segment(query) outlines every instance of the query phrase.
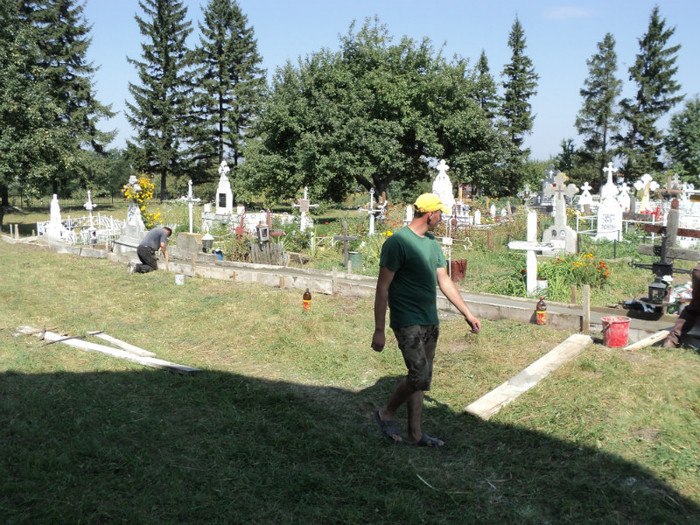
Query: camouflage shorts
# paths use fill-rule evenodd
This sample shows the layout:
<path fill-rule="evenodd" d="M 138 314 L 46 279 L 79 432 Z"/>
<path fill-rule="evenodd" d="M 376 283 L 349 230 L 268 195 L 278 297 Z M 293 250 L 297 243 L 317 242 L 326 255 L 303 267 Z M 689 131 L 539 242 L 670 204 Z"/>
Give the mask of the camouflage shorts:
<path fill-rule="evenodd" d="M 404 360 L 408 370 L 407 383 L 418 390 L 429 391 L 431 384 L 434 358 L 439 332 L 439 325 L 413 325 L 409 326 L 393 329 L 398 345 L 402 352 Z"/>

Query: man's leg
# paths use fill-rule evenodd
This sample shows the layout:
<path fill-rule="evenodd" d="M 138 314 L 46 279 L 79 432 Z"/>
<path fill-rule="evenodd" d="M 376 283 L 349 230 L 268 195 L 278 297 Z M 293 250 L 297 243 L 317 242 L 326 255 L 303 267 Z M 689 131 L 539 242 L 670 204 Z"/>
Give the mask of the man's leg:
<path fill-rule="evenodd" d="M 684 336 L 693 328 L 700 314 L 700 264 L 695 266 L 692 272 L 692 298 L 690 303 L 684 308 L 674 326 L 664 342 L 664 347 L 676 347 Z"/>
<path fill-rule="evenodd" d="M 157 260 L 154 253 L 150 248 L 143 246 L 138 246 L 137 249 L 137 254 L 142 263 L 134 266 L 134 271 L 138 273 L 147 273 L 151 271 L 157 270 Z"/>
<path fill-rule="evenodd" d="M 408 434 L 407 443 L 412 444 L 418 443 L 423 437 L 421 426 L 424 390 L 429 390 L 432 377 L 432 367 L 439 330 L 437 326 L 424 326 L 417 325 L 394 330 L 396 338 L 403 355 L 408 371 L 408 375 L 396 387 L 386 407 L 379 411 L 380 419 L 389 421 L 394 419 L 399 408 L 403 403 L 407 403 L 408 419 Z M 438 439 L 437 445 L 441 447 L 445 443 Z"/>

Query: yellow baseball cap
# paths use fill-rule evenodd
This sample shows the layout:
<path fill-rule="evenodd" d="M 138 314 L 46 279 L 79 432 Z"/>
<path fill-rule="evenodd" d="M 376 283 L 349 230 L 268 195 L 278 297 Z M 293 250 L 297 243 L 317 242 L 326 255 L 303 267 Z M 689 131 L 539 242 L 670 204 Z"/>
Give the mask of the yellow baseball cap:
<path fill-rule="evenodd" d="M 432 193 L 424 193 L 418 197 L 414 205 L 417 211 L 422 212 L 429 212 L 441 210 L 444 214 L 450 214 L 451 210 L 446 206 L 445 206 L 437 195 Z"/>

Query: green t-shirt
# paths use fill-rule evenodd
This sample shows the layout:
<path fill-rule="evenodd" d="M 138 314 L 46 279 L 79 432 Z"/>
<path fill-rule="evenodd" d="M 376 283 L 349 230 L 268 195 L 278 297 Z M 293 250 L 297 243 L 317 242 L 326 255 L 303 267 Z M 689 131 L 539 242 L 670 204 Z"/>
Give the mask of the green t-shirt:
<path fill-rule="evenodd" d="M 435 325 L 439 324 L 436 302 L 437 269 L 447 265 L 440 246 L 432 234 L 426 232 L 425 237 L 420 237 L 407 227 L 403 227 L 388 239 L 383 245 L 379 264 L 396 273 L 388 290 L 388 303 L 390 310 L 390 328 L 397 328 L 414 325 Z"/>

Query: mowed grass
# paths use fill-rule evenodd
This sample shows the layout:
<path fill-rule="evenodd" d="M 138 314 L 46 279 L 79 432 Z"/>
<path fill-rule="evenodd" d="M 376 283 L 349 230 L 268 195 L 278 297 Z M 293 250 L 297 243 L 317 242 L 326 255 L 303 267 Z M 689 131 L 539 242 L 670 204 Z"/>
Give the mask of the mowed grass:
<path fill-rule="evenodd" d="M 368 348 L 373 328 L 372 299 L 314 294 L 310 312 L 303 311 L 301 292 L 193 277 L 178 287 L 171 272 L 127 276 L 122 264 L 55 254 L 38 247 L 0 242 L 0 515 L 4 523 L 699 523 L 700 355 L 691 347 L 669 350 L 653 347 L 631 353 L 594 344 L 486 422 L 463 413 L 464 407 L 511 377 L 571 334 L 546 327 L 485 319 L 482 334 L 472 335 L 462 320 L 443 321 L 433 387 L 425 399 L 424 430 L 447 439 L 448 448 L 437 450 L 392 446 L 381 440 L 372 412 L 385 402 L 405 368 L 392 335 L 383 354 Z M 156 353 L 159 358 L 203 369 L 199 375 L 182 376 L 58 344 L 46 346 L 35 337 L 12 336 L 19 325 L 46 326 L 76 336 L 96 329 Z"/>

